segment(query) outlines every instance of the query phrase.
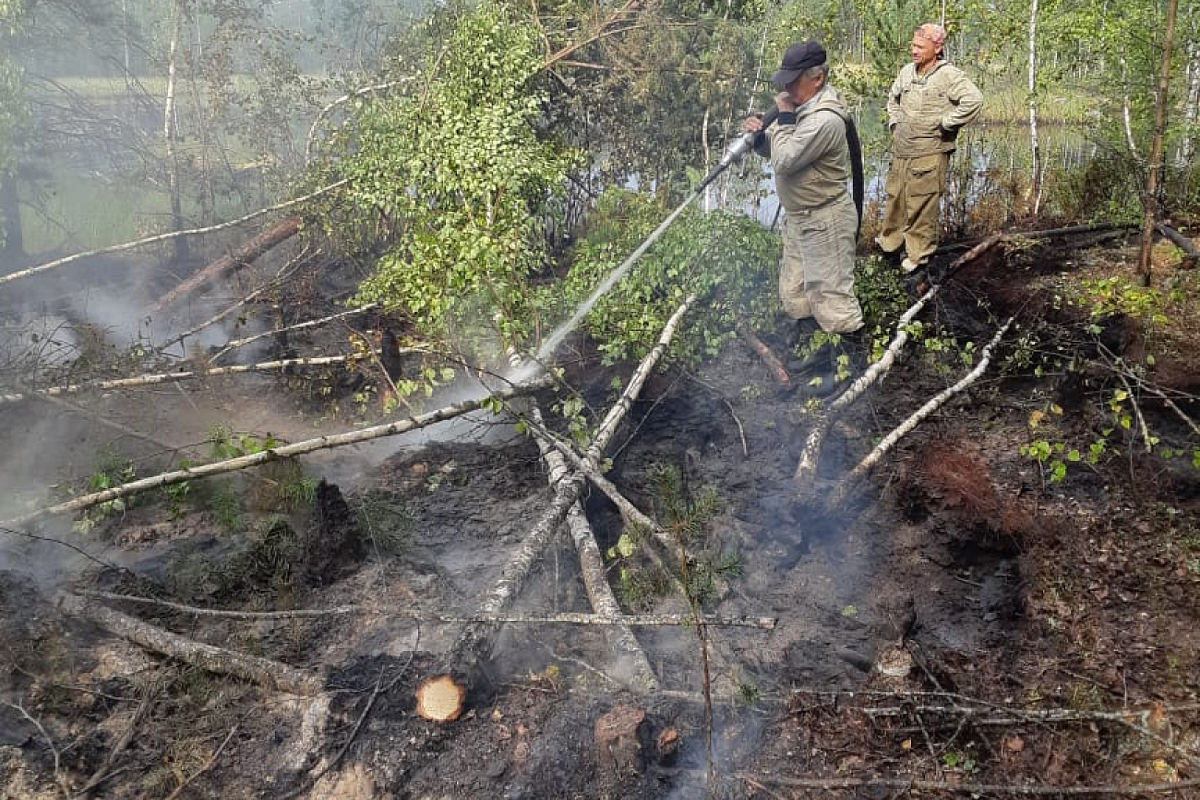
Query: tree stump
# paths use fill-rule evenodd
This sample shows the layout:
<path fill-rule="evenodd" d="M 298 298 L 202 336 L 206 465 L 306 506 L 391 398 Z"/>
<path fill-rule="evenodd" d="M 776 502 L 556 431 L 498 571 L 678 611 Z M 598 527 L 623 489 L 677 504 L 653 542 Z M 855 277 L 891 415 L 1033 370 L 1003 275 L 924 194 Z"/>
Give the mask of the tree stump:
<path fill-rule="evenodd" d="M 612 786 L 628 776 L 640 774 L 644 764 L 641 739 L 641 728 L 645 718 L 644 710 L 630 706 L 618 706 L 597 719 L 594 730 L 597 761 L 597 775 L 602 785 Z"/>
<path fill-rule="evenodd" d="M 465 689 L 448 674 L 431 677 L 422 682 L 416 692 L 416 712 L 424 719 L 441 723 L 454 721 L 461 715 L 466 694 Z"/>

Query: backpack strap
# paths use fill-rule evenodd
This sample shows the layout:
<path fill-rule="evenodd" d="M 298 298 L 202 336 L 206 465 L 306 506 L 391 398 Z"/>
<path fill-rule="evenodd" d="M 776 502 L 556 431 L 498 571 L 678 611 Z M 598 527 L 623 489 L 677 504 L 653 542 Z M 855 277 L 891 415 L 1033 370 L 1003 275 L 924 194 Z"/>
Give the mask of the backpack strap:
<path fill-rule="evenodd" d="M 818 111 L 824 110 L 835 114 L 841 118 L 845 125 L 846 138 L 851 162 L 852 194 L 858 217 L 858 224 L 856 230 L 856 239 L 861 230 L 864 200 L 864 172 L 861 145 L 854 121 L 848 114 L 832 108 L 825 107 L 816 109 Z"/>

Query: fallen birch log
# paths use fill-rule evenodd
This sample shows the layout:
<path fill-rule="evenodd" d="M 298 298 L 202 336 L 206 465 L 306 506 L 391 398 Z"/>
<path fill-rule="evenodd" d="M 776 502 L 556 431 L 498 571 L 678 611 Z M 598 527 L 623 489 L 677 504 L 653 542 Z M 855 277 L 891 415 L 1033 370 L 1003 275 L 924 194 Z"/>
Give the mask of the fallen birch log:
<path fill-rule="evenodd" d="M 909 338 L 907 327 L 916 316 L 940 291 L 941 282 L 931 285 L 914 304 L 901 316 L 896 325 L 896 335 L 880 360 L 870 366 L 864 374 L 857 379 L 816 418 L 806 438 L 798 465 L 793 477 L 796 500 L 800 502 L 809 502 L 825 437 L 836 418 L 892 367 Z M 958 258 L 947 267 L 944 275 L 948 276 L 970 261 L 978 257 L 1001 241 L 1001 236 L 997 234 L 989 237 Z"/>
<path fill-rule="evenodd" d="M 157 312 L 161 311 L 187 296 L 216 281 L 226 275 L 252 263 L 271 249 L 295 235 L 301 230 L 303 219 L 299 216 L 292 216 L 277 223 L 269 229 L 252 238 L 232 253 L 223 256 L 212 262 L 195 273 L 161 298 L 153 309 Z"/>
<path fill-rule="evenodd" d="M 71 614 L 89 619 L 112 633 L 150 650 L 214 672 L 236 676 L 271 689 L 309 697 L 321 694 L 325 684 L 321 677 L 273 660 L 239 653 L 195 641 L 94 603 L 90 603 L 76 595 L 65 595 L 61 604 L 64 610 Z"/>
<path fill-rule="evenodd" d="M 622 612 L 608 582 L 601 554 L 594 533 L 580 502 L 576 500 L 568 509 L 566 523 L 580 560 L 581 574 L 590 605 L 597 614 L 615 619 L 621 616 Z M 654 692 L 659 686 L 644 651 L 628 626 L 620 624 L 613 630 L 612 643 L 615 649 L 631 662 L 634 675 L 631 688 Z M 563 456 L 545 436 L 535 435 L 543 459 L 549 467 L 551 476 L 566 472 Z M 531 410 L 531 415 L 539 424 L 542 418 L 535 405 Z"/>
<path fill-rule="evenodd" d="M 129 388 L 138 388 L 218 376 L 281 370 L 298 367 L 322 366 L 346 362 L 353 357 L 347 356 L 327 356 L 278 360 L 246 365 L 238 365 L 200 370 L 153 374 L 134 377 L 59 386 L 19 393 L 0 394 L 0 404 L 19 402 L 27 399 L 53 397 L 90 391 L 106 391 Z"/>
<path fill-rule="evenodd" d="M 350 179 L 344 179 L 319 189 L 307 195 L 256 211 L 237 219 L 222 223 L 205 227 L 165 233 L 129 242 L 104 247 L 71 255 L 12 273 L 0 277 L 0 285 L 15 280 L 24 278 L 86 258 L 126 251 L 182 237 L 200 235 L 236 227 L 261 216 L 306 202 L 350 182 Z"/>
<path fill-rule="evenodd" d="M 980 360 L 970 372 L 952 386 L 937 394 L 881 440 L 878 445 L 845 476 L 822 503 L 828 508 L 836 507 L 844 501 L 847 495 L 870 471 L 897 442 L 954 396 L 962 392 L 980 378 L 990 364 L 992 352 L 1012 324 L 1011 316 L 999 329 L 981 353 Z"/>
<path fill-rule="evenodd" d="M 1180 264 L 1181 269 L 1195 268 L 1200 261 L 1200 252 L 1193 241 L 1174 228 L 1164 223 L 1158 223 L 1155 227 L 1160 234 L 1182 250 L 1185 254 Z"/>
<path fill-rule="evenodd" d="M 806 501 L 815 477 L 825 437 L 840 413 L 858 399 L 867 389 L 891 369 L 909 339 L 907 327 L 912 320 L 940 290 L 940 285 L 934 284 L 901 316 L 896 326 L 896 334 L 879 361 L 874 363 L 823 411 L 816 418 L 805 440 L 798 465 L 793 477 L 797 500 Z"/>
<path fill-rule="evenodd" d="M 237 471 L 276 460 L 404 433 L 457 417 L 485 406 L 497 399 L 503 401 L 550 386 L 553 381 L 548 375 L 539 379 L 497 391 L 487 396 L 465 401 L 410 418 L 339 434 L 323 436 L 246 455 L 160 474 L 106 489 L 5 521 L 0 524 L 16 527 L 53 515 L 76 512 L 113 500 L 157 488 L 200 478 Z"/>
<path fill-rule="evenodd" d="M 563 475 L 555 485 L 555 493 L 550 505 L 524 539 L 502 569 L 501 574 L 480 605 L 479 615 L 484 616 L 499 614 L 521 590 L 535 562 L 582 493 L 584 482 L 578 475 Z M 664 327 L 659 340 L 638 366 L 625 390 L 598 427 L 592 442 L 587 449 L 587 456 L 593 465 L 599 465 L 606 449 L 636 397 L 668 346 L 680 321 L 697 297 L 691 295 L 675 312 Z M 446 655 L 443 672 L 463 676 L 467 686 L 473 686 L 492 655 L 492 636 L 497 626 L 487 623 L 473 623 L 466 626 Z"/>

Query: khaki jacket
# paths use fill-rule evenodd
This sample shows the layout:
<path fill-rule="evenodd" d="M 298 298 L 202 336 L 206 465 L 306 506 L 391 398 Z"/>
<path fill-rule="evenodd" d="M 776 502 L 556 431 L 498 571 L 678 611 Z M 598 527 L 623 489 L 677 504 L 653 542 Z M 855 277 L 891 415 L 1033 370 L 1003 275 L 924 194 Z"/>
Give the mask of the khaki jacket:
<path fill-rule="evenodd" d="M 890 89 L 887 102 L 888 119 L 893 138 L 893 155 L 898 158 L 911 158 L 953 152 L 959 129 L 977 117 L 982 106 L 982 94 L 962 71 L 945 61 L 939 60 L 926 75 L 917 76 L 915 63 L 908 63 L 902 68 Z"/>
<path fill-rule="evenodd" d="M 850 176 L 845 124 L 843 120 L 846 110 L 833 87 L 826 86 L 820 93 L 795 111 L 795 122 L 790 121 L 791 115 L 783 115 L 767 132 L 767 150 L 775 176 L 777 192 L 781 204 L 786 211 L 796 213 L 822 207 L 847 194 L 847 182 Z"/>

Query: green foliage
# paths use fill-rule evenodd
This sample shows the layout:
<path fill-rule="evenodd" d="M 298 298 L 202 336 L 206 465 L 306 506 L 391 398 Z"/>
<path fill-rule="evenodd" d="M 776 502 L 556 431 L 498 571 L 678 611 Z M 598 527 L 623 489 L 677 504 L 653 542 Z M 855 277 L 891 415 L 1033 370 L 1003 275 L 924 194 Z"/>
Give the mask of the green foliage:
<path fill-rule="evenodd" d="M 245 522 L 242 515 L 242 505 L 239 495 L 229 485 L 221 484 L 213 488 L 207 502 L 207 506 L 215 522 L 220 529 L 229 533 L 236 533 L 245 529 Z"/>
<path fill-rule="evenodd" d="M 218 460 L 226 460 L 255 454 L 278 447 L 279 441 L 270 435 L 260 437 L 253 434 L 239 434 L 235 433 L 225 426 L 217 425 L 210 429 L 208 438 L 212 448 L 213 457 Z"/>
<path fill-rule="evenodd" d="M 435 340 L 478 340 L 490 332 L 508 344 L 523 338 L 532 315 L 527 305 L 530 276 L 542 267 L 540 208 L 560 185 L 570 157 L 538 139 L 533 124 L 538 120 L 544 96 L 535 82 L 540 62 L 536 32 L 487 0 L 472 9 L 457 9 L 446 47 L 427 63 L 417 94 L 395 96 L 366 104 L 354 123 L 351 152 L 336 165 L 339 173 L 353 182 L 348 198 L 367 214 L 394 228 L 395 236 L 360 290 L 358 302 L 376 302 L 405 316 L 419 335 Z"/>
<path fill-rule="evenodd" d="M 720 509 L 721 503 L 715 491 L 707 487 L 692 497 L 685 489 L 680 471 L 675 466 L 658 464 L 651 467 L 650 476 L 655 512 L 663 527 L 677 542 L 679 550 L 675 558 L 683 559 L 677 579 L 682 583 L 689 605 L 698 610 L 714 598 L 721 582 L 739 575 L 743 569 L 740 556 L 711 548 L 707 540 L 709 525 Z M 617 562 L 620 595 L 625 604 L 640 609 L 648 608 L 654 598 L 663 595 L 671 585 L 670 577 L 657 568 L 643 568 L 635 564 L 636 557 L 646 540 L 647 532 L 634 527 L 622 533 L 616 544 L 607 550 L 607 557 Z"/>
<path fill-rule="evenodd" d="M 130 482 L 136 479 L 136 470 L 132 461 L 110 450 L 106 450 L 100 456 L 99 461 L 93 473 L 88 477 L 87 493 L 92 494 L 105 491 Z M 90 531 L 102 520 L 111 515 L 123 513 L 131 501 L 127 498 L 119 497 L 95 505 L 83 512 L 73 524 L 75 530 L 82 533 Z"/>
<path fill-rule="evenodd" d="M 781 246 L 778 237 L 744 216 L 720 212 L 705 214 L 686 210 L 616 285 L 599 300 L 586 318 L 586 327 L 596 341 L 606 364 L 644 356 L 653 346 L 667 320 L 688 294 L 695 293 L 702 299 L 671 345 L 670 356 L 685 364 L 694 364 L 704 357 L 715 355 L 732 336 L 740 319 L 766 326 L 779 305 L 775 290 Z M 615 189 L 605 192 L 589 219 L 586 230 L 574 253 L 573 267 L 562 284 L 540 290 L 537 303 L 557 318 L 568 316 L 662 221 L 667 213 L 650 195 Z"/>

